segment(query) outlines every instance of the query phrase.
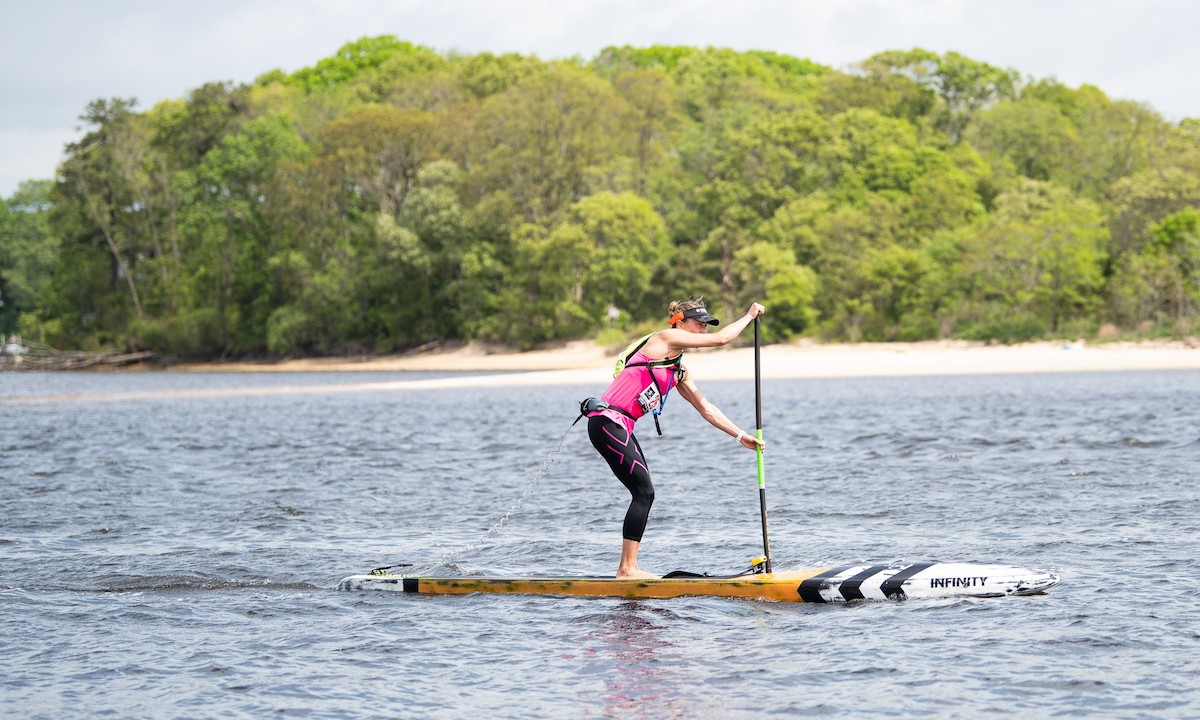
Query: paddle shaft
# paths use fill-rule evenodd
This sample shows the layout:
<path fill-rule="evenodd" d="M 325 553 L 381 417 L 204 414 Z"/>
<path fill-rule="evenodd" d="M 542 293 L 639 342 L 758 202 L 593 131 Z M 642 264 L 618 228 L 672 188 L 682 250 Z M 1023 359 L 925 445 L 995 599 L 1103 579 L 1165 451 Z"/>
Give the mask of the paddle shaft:
<path fill-rule="evenodd" d="M 766 573 L 772 572 L 772 568 L 768 532 L 768 525 L 765 494 L 765 474 L 762 444 L 756 448 L 759 497 Z M 761 380 L 761 346 L 760 319 L 757 315 L 754 320 L 754 339 L 756 424 L 755 436 L 760 442 L 763 437 L 762 427 Z"/>

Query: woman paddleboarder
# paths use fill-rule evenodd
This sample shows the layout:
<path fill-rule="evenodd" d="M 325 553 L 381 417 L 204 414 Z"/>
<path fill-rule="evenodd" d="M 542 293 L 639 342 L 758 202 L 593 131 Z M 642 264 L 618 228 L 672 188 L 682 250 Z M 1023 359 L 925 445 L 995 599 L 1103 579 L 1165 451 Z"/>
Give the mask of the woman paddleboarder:
<path fill-rule="evenodd" d="M 624 361 L 611 384 L 599 400 L 590 399 L 584 403 L 590 440 L 615 475 L 630 492 L 632 499 L 623 524 L 623 545 L 616 577 L 658 577 L 637 567 L 637 555 L 654 495 L 650 473 L 640 446 L 633 433 L 635 421 L 647 413 L 654 414 L 656 426 L 667 395 L 674 387 L 712 425 L 728 434 L 746 449 L 756 450 L 766 443 L 740 428 L 702 394 L 682 364 L 682 354 L 687 349 L 725 346 L 734 340 L 765 308 L 759 303 L 752 304 L 746 314 L 718 332 L 709 334 L 708 327 L 721 324 L 706 311 L 702 297 L 670 303 L 668 328 L 635 342 L 621 355 Z"/>

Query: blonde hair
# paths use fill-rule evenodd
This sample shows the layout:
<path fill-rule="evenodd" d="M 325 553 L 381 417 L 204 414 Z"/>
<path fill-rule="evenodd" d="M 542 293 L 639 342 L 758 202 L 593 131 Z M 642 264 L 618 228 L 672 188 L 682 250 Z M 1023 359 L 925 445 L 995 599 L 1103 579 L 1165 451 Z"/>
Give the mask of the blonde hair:
<path fill-rule="evenodd" d="M 674 319 L 676 315 L 691 309 L 705 306 L 703 296 L 693 296 L 686 300 L 670 302 L 668 310 L 669 318 Z M 670 323 L 673 328 L 678 322 Z"/>

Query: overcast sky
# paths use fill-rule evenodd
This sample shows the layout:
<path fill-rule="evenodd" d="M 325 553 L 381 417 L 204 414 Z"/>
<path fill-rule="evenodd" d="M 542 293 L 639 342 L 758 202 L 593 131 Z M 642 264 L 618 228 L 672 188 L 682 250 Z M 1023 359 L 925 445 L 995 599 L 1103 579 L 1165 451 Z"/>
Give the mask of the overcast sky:
<path fill-rule="evenodd" d="M 143 110 L 160 100 L 181 97 L 207 81 L 248 82 L 269 69 L 297 70 L 333 54 L 345 41 L 387 34 L 443 52 L 518 52 L 546 59 L 579 56 L 590 60 L 603 46 L 661 44 L 771 50 L 842 68 L 883 50 L 920 47 L 940 53 L 952 51 L 1037 78 L 1053 77 L 1070 86 L 1096 85 L 1112 98 L 1144 101 L 1172 121 L 1200 115 L 1200 41 L 1200 3 L 1187 0 L 208 0 L 43 0 L 37 2 L 2 2 L 0 18 L 0 196 L 9 197 L 22 180 L 51 178 L 67 144 L 80 136 L 78 117 L 91 99 L 134 96 Z"/>

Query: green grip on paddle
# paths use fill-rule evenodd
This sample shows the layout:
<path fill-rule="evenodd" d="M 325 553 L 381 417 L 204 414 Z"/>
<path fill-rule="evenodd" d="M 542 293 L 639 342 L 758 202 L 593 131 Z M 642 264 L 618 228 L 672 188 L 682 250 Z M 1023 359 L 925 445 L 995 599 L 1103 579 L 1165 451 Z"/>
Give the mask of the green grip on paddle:
<path fill-rule="evenodd" d="M 759 488 L 765 488 L 765 473 L 763 447 L 760 445 L 756 447 L 758 482 Z M 755 434 L 756 440 L 762 441 L 762 429 L 757 427 Z"/>

